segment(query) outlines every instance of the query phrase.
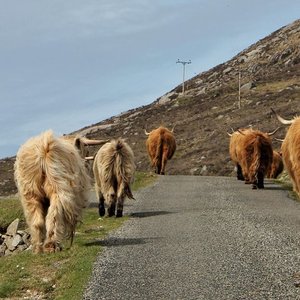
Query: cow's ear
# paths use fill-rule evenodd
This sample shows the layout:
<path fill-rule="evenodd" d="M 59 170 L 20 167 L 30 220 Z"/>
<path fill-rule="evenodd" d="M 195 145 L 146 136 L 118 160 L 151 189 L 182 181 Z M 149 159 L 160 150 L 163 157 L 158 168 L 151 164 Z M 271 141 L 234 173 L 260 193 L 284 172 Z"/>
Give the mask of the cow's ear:
<path fill-rule="evenodd" d="M 74 144 L 76 148 L 80 150 L 81 148 L 81 140 L 78 136 L 77 138 L 75 138 Z"/>

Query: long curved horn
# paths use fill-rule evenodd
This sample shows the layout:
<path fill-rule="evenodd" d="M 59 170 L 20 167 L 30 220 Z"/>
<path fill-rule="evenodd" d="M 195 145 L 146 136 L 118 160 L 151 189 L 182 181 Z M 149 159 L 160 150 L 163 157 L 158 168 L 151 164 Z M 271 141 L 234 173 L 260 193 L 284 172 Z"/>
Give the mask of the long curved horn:
<path fill-rule="evenodd" d="M 144 131 L 147 136 L 151 134 L 147 132 L 145 128 Z"/>
<path fill-rule="evenodd" d="M 227 132 L 228 136 L 231 137 L 233 135 Z"/>
<path fill-rule="evenodd" d="M 276 141 L 283 142 L 285 140 L 283 139 L 275 138 Z"/>
<path fill-rule="evenodd" d="M 274 135 L 281 127 L 276 128 L 274 131 L 273 131 L 269 133 L 266 134 L 270 136 L 273 135 Z"/>
<path fill-rule="evenodd" d="M 84 159 L 88 161 L 89 160 L 94 160 L 94 156 L 93 156 L 84 157 L 86 158 Z"/>
<path fill-rule="evenodd" d="M 110 139 L 102 140 L 98 140 L 94 139 L 96 140 L 85 138 L 87 137 L 81 137 L 80 140 L 86 145 L 102 145 L 110 141 L 108 140 Z"/>
<path fill-rule="evenodd" d="M 174 131 L 176 124 L 175 124 L 172 129 L 171 132 L 174 133 Z"/>
<path fill-rule="evenodd" d="M 293 123 L 294 122 L 293 118 L 292 120 L 287 120 L 278 115 L 272 107 L 271 110 L 276 116 L 279 122 L 280 122 L 285 125 L 289 125 Z"/>

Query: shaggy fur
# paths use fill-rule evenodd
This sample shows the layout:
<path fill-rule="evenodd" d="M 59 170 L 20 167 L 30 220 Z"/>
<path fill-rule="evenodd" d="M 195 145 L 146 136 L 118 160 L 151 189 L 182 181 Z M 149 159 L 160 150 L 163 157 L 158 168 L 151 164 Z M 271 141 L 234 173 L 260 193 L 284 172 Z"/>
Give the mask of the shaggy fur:
<path fill-rule="evenodd" d="M 114 216 L 116 207 L 117 205 L 117 210 L 116 217 L 122 217 L 124 200 L 126 196 L 131 199 L 134 199 L 130 187 L 134 177 L 135 170 L 134 155 L 128 144 L 123 139 L 117 139 L 105 144 L 102 148 L 99 149 L 94 160 L 93 169 L 95 180 L 95 188 L 99 201 L 99 212 L 100 216 L 105 216 L 105 208 L 104 203 L 106 203 L 108 210 L 108 216 Z"/>
<path fill-rule="evenodd" d="M 235 148 L 235 158 L 233 154 L 232 157 L 237 160 L 235 161 L 241 168 L 242 173 L 246 183 L 252 183 L 254 189 L 259 188 L 264 188 L 264 178 L 272 163 L 273 157 L 273 152 L 272 145 L 270 137 L 266 134 L 258 130 L 246 129 L 232 135 L 232 136 L 236 135 Z M 232 151 L 230 146 L 230 152 Z"/>
<path fill-rule="evenodd" d="M 292 181 L 293 185 L 293 189 L 298 195 L 300 198 L 300 146 L 299 148 L 300 142 L 300 117 L 296 117 L 293 121 L 287 132 L 281 147 L 284 165 Z"/>
<path fill-rule="evenodd" d="M 151 166 L 155 169 L 155 173 L 159 174 L 164 175 L 167 162 L 167 160 L 170 160 L 173 156 L 176 150 L 176 141 L 173 132 L 162 126 L 150 132 L 146 141 L 146 146 L 149 157 L 151 162 Z"/>
<path fill-rule="evenodd" d="M 237 179 L 240 180 L 245 180 L 242 170 L 242 169 L 238 160 L 237 153 L 241 151 L 240 146 L 241 148 L 241 141 L 243 138 L 243 137 L 242 133 L 246 133 L 248 129 L 241 129 L 238 131 L 236 131 L 231 134 L 228 135 L 230 135 L 229 152 L 231 160 L 235 163 L 237 171 Z"/>
<path fill-rule="evenodd" d="M 282 156 L 281 152 L 275 151 L 274 149 L 273 154 L 273 159 L 271 167 L 268 171 L 266 177 L 269 178 L 277 178 L 282 172 L 284 167 L 283 163 Z"/>
<path fill-rule="evenodd" d="M 20 196 L 26 219 L 30 230 L 33 249 L 34 253 L 43 252 L 54 252 L 61 249 L 60 244 L 64 238 L 73 238 L 75 227 L 81 216 L 82 209 L 85 207 L 88 200 L 88 191 L 90 187 L 90 179 L 86 171 L 85 163 L 74 144 L 74 139 L 59 138 L 54 136 L 50 130 L 28 140 L 25 144 L 21 146 L 17 154 L 15 165 L 15 178 Z"/>

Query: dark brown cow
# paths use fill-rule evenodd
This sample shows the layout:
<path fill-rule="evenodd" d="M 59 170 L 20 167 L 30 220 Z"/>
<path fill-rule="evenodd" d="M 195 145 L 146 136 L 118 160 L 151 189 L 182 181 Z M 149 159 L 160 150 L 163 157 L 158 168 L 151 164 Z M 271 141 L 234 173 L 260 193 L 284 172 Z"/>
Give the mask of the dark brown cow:
<path fill-rule="evenodd" d="M 274 150 L 273 153 L 273 159 L 271 167 L 268 171 L 266 177 L 269 178 L 274 178 L 274 179 L 278 177 L 282 172 L 284 168 L 282 157 L 282 153 L 278 151 Z"/>
<path fill-rule="evenodd" d="M 175 152 L 176 148 L 176 143 L 173 131 L 174 127 L 171 131 L 164 127 L 160 126 L 158 129 L 153 130 L 149 133 L 145 130 L 146 135 L 148 135 L 148 138 L 146 142 L 146 145 L 149 157 L 151 161 L 151 166 L 155 168 L 155 173 L 163 175 L 165 174 L 165 169 L 167 161 L 171 159 Z"/>
<path fill-rule="evenodd" d="M 231 159 L 237 164 L 238 168 L 238 179 L 242 179 L 242 175 L 244 178 L 246 183 L 252 183 L 253 189 L 260 188 L 264 188 L 264 178 L 272 163 L 273 155 L 273 151 L 272 146 L 271 139 L 269 135 L 258 130 L 248 129 L 242 129 L 242 130 L 235 132 L 231 135 L 230 147 L 230 151 Z"/>
<path fill-rule="evenodd" d="M 285 168 L 289 174 L 290 177 L 293 184 L 293 189 L 298 195 L 300 198 L 300 117 L 296 117 L 292 120 L 288 120 L 284 119 L 280 116 L 272 109 L 272 111 L 276 114 L 277 118 L 282 124 L 286 125 L 290 125 L 282 144 L 281 148 L 283 161 Z"/>

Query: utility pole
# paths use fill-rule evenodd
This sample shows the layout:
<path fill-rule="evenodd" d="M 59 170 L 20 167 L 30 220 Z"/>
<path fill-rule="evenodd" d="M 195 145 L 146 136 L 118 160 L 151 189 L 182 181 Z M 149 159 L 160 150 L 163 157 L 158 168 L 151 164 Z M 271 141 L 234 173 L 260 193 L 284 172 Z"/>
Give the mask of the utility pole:
<path fill-rule="evenodd" d="M 182 89 L 182 93 L 184 96 L 185 88 L 184 90 L 185 76 L 185 65 L 187 64 L 191 64 L 191 60 L 187 61 L 182 61 L 178 59 L 176 63 L 181 63 L 183 66 L 183 78 Z"/>
<path fill-rule="evenodd" d="M 238 84 L 239 88 L 238 93 L 238 107 L 240 110 L 241 106 L 241 72 L 239 69 L 238 78 Z"/>

